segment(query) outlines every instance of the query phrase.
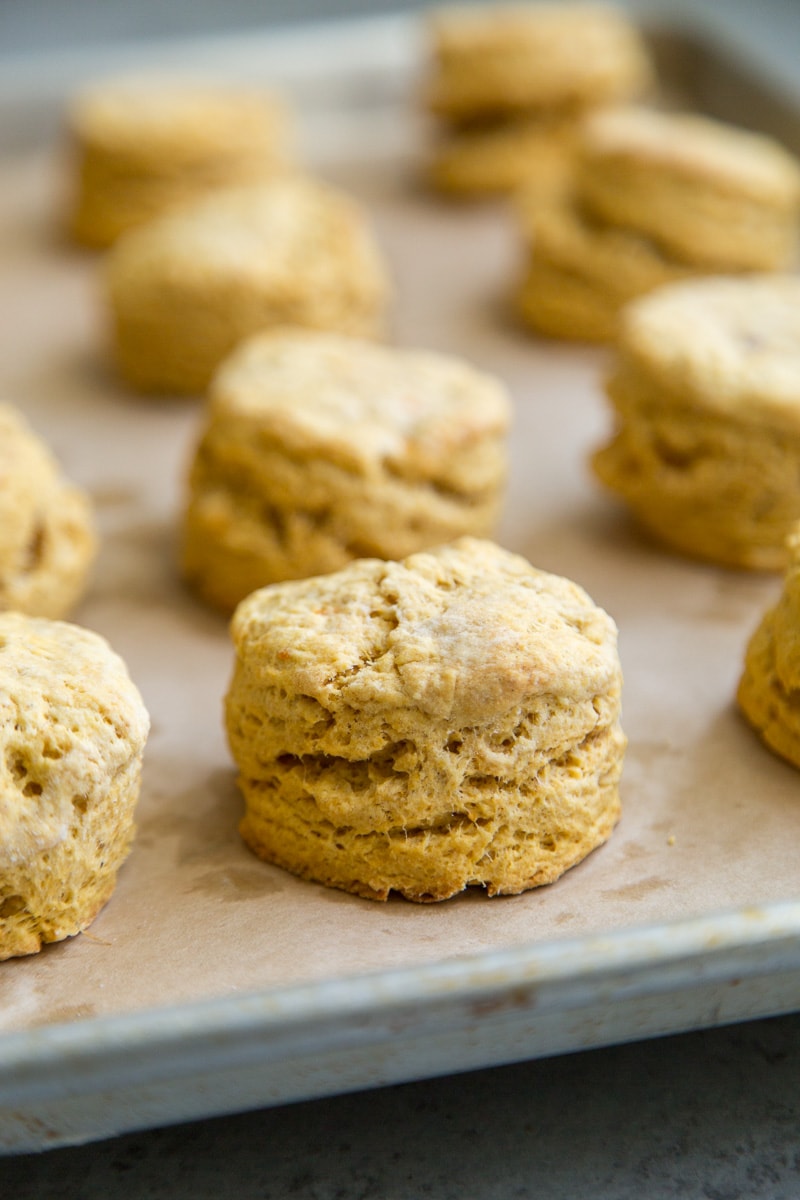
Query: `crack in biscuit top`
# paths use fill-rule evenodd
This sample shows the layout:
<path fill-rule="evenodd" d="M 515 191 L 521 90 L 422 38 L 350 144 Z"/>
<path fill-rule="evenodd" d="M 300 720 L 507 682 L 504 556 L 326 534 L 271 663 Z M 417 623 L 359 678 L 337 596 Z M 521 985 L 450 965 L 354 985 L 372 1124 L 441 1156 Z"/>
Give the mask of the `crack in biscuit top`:
<path fill-rule="evenodd" d="M 462 726 L 488 720 L 538 696 L 551 695 L 568 702 L 589 699 L 619 684 L 615 624 L 575 583 L 540 571 L 489 542 L 466 538 L 434 551 L 417 554 L 400 563 L 361 559 L 331 576 L 267 587 L 253 594 L 237 609 L 232 628 L 239 656 L 266 683 L 283 686 L 289 692 L 311 696 L 330 709 L 343 705 L 366 712 L 409 707 Z"/>

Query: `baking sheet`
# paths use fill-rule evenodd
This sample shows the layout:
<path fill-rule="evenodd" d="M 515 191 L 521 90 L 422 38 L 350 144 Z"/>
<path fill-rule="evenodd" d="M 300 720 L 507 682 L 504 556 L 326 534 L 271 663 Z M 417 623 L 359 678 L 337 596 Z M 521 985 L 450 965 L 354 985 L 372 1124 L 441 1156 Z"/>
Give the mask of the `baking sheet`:
<path fill-rule="evenodd" d="M 511 481 L 497 540 L 541 567 L 577 580 L 617 620 L 625 679 L 623 724 L 630 740 L 623 778 L 623 818 L 611 841 L 549 888 L 495 900 L 473 891 L 441 905 L 418 907 L 396 898 L 382 905 L 302 882 L 253 858 L 235 831 L 241 805 L 221 728 L 221 705 L 233 661 L 225 622 L 186 594 L 175 574 L 175 534 L 187 461 L 198 428 L 199 402 L 143 400 L 121 388 L 107 360 L 99 260 L 65 245 L 56 230 L 64 168 L 54 144 L 6 157 L 0 199 L 0 377 L 3 399 L 18 405 L 96 502 L 103 542 L 90 593 L 72 618 L 104 634 L 126 660 L 152 715 L 135 845 L 111 902 L 85 935 L 0 967 L 0 1141 L 9 1149 L 101 1135 L 139 1124 L 305 1095 L 436 1070 L 439 1061 L 426 1045 L 392 1071 L 374 1051 L 392 1040 L 388 1023 L 372 1038 L 372 1060 L 349 1080 L 334 1066 L 293 1090 L 287 1070 L 245 1085 L 247 1062 L 222 1059 L 228 1090 L 201 1106 L 188 1084 L 151 1105 L 113 1102 L 114 1080 L 87 1082 L 84 1113 L 36 1132 L 36 1109 L 83 1087 L 76 1075 L 64 1081 L 71 1054 L 105 1046 L 106 1064 L 125 1046 L 131 1058 L 164 1034 L 187 1047 L 213 1006 L 214 1029 L 242 1025 L 242 998 L 272 998 L 270 1031 L 286 1034 L 293 1010 L 279 999 L 302 996 L 314 1019 L 337 1013 L 341 986 L 358 996 L 362 1023 L 390 997 L 431 1007 L 436 988 L 469 990 L 482 967 L 503 960 L 499 989 L 511 988 L 516 974 L 563 951 L 562 984 L 576 981 L 591 964 L 596 992 L 586 1002 L 595 1024 L 551 1043 L 556 1050 L 626 1035 L 607 1020 L 597 939 L 614 939 L 608 962 L 635 961 L 642 980 L 675 957 L 742 943 L 743 958 L 716 970 L 717 983 L 748 971 L 765 985 L 741 1012 L 773 1012 L 800 1003 L 793 956 L 800 943 L 796 849 L 800 833 L 797 772 L 767 752 L 736 713 L 732 700 L 747 638 L 781 587 L 777 577 L 734 573 L 668 556 L 648 544 L 588 476 L 586 456 L 610 431 L 601 385 L 605 351 L 538 341 L 514 326 L 507 299 L 520 265 L 515 232 L 504 206 L 450 207 L 425 194 L 416 175 L 423 131 L 411 104 L 415 31 L 406 27 L 405 69 L 377 74 L 368 52 L 337 91 L 341 102 L 301 106 L 305 153 L 321 172 L 367 203 L 397 285 L 391 335 L 397 343 L 458 353 L 506 380 L 514 400 Z M 630 1037 L 727 1018 L 700 993 L 670 1018 L 657 998 Z M 513 1023 L 493 1020 L 478 1059 L 464 1044 L 440 1060 L 450 1068 L 508 1058 Z M 757 951 L 778 937 L 790 988 L 775 982 L 776 963 Z M 674 76 L 685 90 L 690 56 L 661 39 L 681 71 Z M 264 1038 L 263 1018 L 242 1035 L 245 1048 Z M 329 1050 L 341 1043 L 344 1025 L 328 1022 Z M 546 1052 L 531 1034 L 517 1054 Z M 686 979 L 676 989 L 686 1002 L 692 991 Z M 487 1020 L 472 1011 L 473 1036 Z M 778 112 L 765 92 L 763 113 Z"/>

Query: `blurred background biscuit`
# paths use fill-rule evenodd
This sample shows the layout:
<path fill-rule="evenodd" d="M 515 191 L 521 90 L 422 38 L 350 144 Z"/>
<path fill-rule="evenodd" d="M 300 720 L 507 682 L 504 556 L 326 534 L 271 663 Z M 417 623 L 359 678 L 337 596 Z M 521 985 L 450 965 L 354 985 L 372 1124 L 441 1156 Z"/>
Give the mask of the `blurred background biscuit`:
<path fill-rule="evenodd" d="M 742 275 L 789 268 L 794 259 L 800 196 L 800 169 L 792 156 L 771 139 L 701 117 L 628 107 L 599 111 L 586 116 L 576 129 L 572 170 L 561 187 L 543 198 L 535 187 L 521 189 L 516 197 L 515 212 L 524 261 L 522 281 L 517 287 L 517 307 L 525 323 L 538 333 L 575 340 L 613 342 L 624 305 L 667 283 L 712 274 Z"/>
<path fill-rule="evenodd" d="M 668 255 L 709 272 L 788 269 L 795 257 L 800 209 L 800 168 L 796 159 L 773 139 L 695 114 L 663 113 L 637 106 L 592 113 L 582 123 L 576 171 L 576 187 L 581 203 L 597 218 L 638 232 L 656 241 Z"/>
<path fill-rule="evenodd" d="M 126 234 L 112 249 L 106 272 L 115 357 L 121 374 L 138 390 L 153 392 L 201 393 L 217 366 L 242 339 L 261 330 L 288 324 L 373 337 L 382 329 L 389 287 L 382 258 L 361 205 L 340 191 L 310 178 L 282 177 L 260 186 L 220 192 Z"/>
<path fill-rule="evenodd" d="M 214 85 L 152 79 L 106 81 L 85 89 L 75 97 L 68 111 L 67 123 L 73 180 L 68 223 L 74 239 L 96 248 L 110 245 L 121 233 L 184 203 L 216 189 L 260 182 L 287 168 L 289 153 L 288 118 L 282 103 L 269 94 Z"/>
<path fill-rule="evenodd" d="M 459 360 L 428 352 L 394 349 L 336 335 L 287 330 L 259 336 L 245 343 L 223 366 L 213 381 L 207 420 L 193 460 L 183 532 L 182 567 L 186 579 L 208 601 L 228 611 L 253 589 L 271 582 L 333 571 L 356 557 L 401 558 L 414 551 L 467 533 L 488 534 L 498 517 L 507 470 L 506 438 L 511 406 L 503 385 Z"/>

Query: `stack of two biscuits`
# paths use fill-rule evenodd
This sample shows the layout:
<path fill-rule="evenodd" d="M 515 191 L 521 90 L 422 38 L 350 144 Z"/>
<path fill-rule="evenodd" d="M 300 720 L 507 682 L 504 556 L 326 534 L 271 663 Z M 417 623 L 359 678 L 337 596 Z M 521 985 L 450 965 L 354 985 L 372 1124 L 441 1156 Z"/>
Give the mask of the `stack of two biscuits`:
<path fill-rule="evenodd" d="M 509 192 L 523 184 L 538 197 L 560 189 L 569 173 L 576 125 L 581 115 L 599 105 L 623 102 L 639 97 L 652 81 L 652 70 L 647 49 L 637 29 L 614 7 L 590 4 L 497 6 L 438 10 L 430 19 L 431 62 L 426 94 L 426 104 L 438 123 L 429 176 L 435 187 L 453 196 L 469 197 Z"/>
<path fill-rule="evenodd" d="M 590 114 L 582 123 L 577 141 L 573 182 L 570 192 L 548 206 L 520 212 L 528 264 L 517 300 L 522 318 L 531 328 L 547 335 L 587 341 L 611 341 L 616 335 L 620 310 L 630 301 L 667 284 L 699 276 L 788 270 L 795 256 L 800 183 L 800 169 L 794 158 L 774 141 L 703 117 L 628 107 Z"/>

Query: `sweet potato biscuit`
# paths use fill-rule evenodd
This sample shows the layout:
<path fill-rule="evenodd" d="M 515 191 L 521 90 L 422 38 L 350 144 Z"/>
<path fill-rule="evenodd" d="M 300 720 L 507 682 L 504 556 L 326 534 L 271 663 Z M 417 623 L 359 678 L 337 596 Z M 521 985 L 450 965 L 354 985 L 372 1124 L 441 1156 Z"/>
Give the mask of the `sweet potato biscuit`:
<path fill-rule="evenodd" d="M 243 345 L 221 368 L 212 385 L 208 416 L 192 465 L 184 530 L 182 561 L 184 576 L 205 599 L 228 612 L 249 592 L 270 582 L 333 571 L 356 557 L 396 558 L 466 533 L 489 533 L 498 514 L 506 472 L 506 435 L 511 409 L 502 384 L 457 360 L 436 354 L 387 348 L 339 335 L 287 330 L 257 336 Z"/>
<path fill-rule="evenodd" d="M 800 525 L 787 540 L 789 563 L 778 602 L 764 616 L 747 647 L 744 669 L 738 688 L 737 698 L 742 712 L 769 748 L 800 768 Z"/>
<path fill-rule="evenodd" d="M 636 233 L 589 220 L 575 205 L 566 202 L 542 207 L 525 216 L 523 235 L 527 244 L 527 264 L 518 295 L 518 309 L 525 323 L 538 332 L 567 339 L 601 342 L 612 341 L 616 334 L 620 310 L 630 301 L 667 283 L 690 277 L 694 272 L 684 264 L 668 257 L 650 240 Z"/>
<path fill-rule="evenodd" d="M 134 835 L 133 814 L 139 790 L 140 766 L 150 720 L 121 660 L 100 636 L 70 624 L 5 612 L 0 615 L 0 935 L 0 959 L 35 953 L 47 942 L 60 941 L 86 928 L 109 898 Z"/>
<path fill-rule="evenodd" d="M 380 331 L 388 288 L 381 257 L 362 210 L 351 198 L 324 184 L 310 179 L 282 177 L 262 186 L 221 192 L 130 232 L 118 241 L 110 253 L 107 276 L 116 356 L 120 371 L 131 384 L 144 391 L 197 393 L 205 388 L 218 364 L 242 339 L 263 329 L 286 324 L 371 336 Z"/>
<path fill-rule="evenodd" d="M 610 444 L 595 454 L 593 464 L 599 479 L 626 501 L 640 522 L 662 542 L 684 553 L 733 567 L 780 570 L 787 564 L 786 538 L 800 516 L 800 278 L 786 276 L 767 276 L 742 279 L 709 278 L 668 286 L 630 305 L 623 314 L 618 352 L 607 388 L 617 416 L 617 430 Z"/>
<path fill-rule="evenodd" d="M 12 609 L 39 616 L 58 617 L 65 616 L 83 593 L 96 548 L 90 502 L 81 490 L 62 479 L 58 466 L 49 451 L 15 410 L 0 404 L 0 611 Z"/>
<path fill-rule="evenodd" d="M 73 101 L 68 116 L 68 129 L 74 161 L 74 185 L 69 223 L 73 236 L 85 245 L 108 246 L 123 232 L 214 189 L 259 182 L 286 168 L 289 156 L 286 114 L 277 99 L 264 93 L 206 85 L 143 79 L 107 81 L 86 89 Z"/>
<path fill-rule="evenodd" d="M 609 6 L 585 4 L 545 5 L 517 5 L 446 8 L 432 14 L 429 22 L 432 58 L 426 101 L 431 111 L 453 122 L 463 122 L 490 115 L 512 114 L 535 110 L 586 106 L 631 98 L 642 92 L 652 79 L 649 58 L 639 33 L 623 14 Z"/>
<path fill-rule="evenodd" d="M 695 115 L 671 114 L 633 107 L 593 113 L 583 121 L 576 169 L 579 198 L 597 217 L 651 237 L 669 254 L 708 271 L 788 269 L 795 254 L 800 195 L 800 169 L 796 160 L 772 139 Z"/>
<path fill-rule="evenodd" d="M 240 832 L 256 854 L 301 876 L 372 899 L 384 899 L 394 890 L 415 901 L 441 900 L 474 885 L 491 894 L 514 893 L 551 882 L 608 838 L 620 813 L 618 785 L 625 742 L 619 723 L 621 680 L 614 622 L 574 583 L 535 569 L 492 543 L 468 538 L 397 562 L 362 559 L 331 575 L 264 588 L 238 607 L 232 625 L 237 660 L 226 703 L 228 734 L 246 806 Z"/>

